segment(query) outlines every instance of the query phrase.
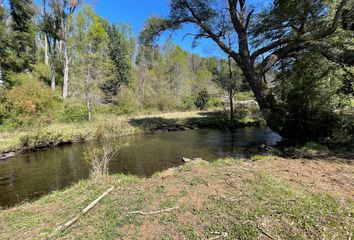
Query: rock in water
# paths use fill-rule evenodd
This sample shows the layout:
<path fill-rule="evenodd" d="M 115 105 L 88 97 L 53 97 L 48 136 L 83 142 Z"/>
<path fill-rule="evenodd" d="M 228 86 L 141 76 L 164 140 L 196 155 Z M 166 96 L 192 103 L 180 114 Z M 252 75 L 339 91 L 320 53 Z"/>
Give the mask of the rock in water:
<path fill-rule="evenodd" d="M 183 157 L 182 160 L 183 162 L 188 163 L 186 162 L 191 162 L 193 160 L 188 158 Z"/>

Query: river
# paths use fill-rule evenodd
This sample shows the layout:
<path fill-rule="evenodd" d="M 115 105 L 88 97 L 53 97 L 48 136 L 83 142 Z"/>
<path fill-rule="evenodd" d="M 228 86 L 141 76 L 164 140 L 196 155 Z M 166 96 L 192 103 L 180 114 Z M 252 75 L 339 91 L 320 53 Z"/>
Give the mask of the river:
<path fill-rule="evenodd" d="M 8 207 L 26 201 L 35 199 L 52 191 L 61 189 L 89 176 L 90 166 L 83 158 L 83 153 L 99 144 L 109 144 L 120 148 L 110 163 L 110 172 L 130 174 L 141 176 L 150 176 L 156 172 L 182 164 L 181 158 L 186 157 L 190 158 L 199 157 L 209 161 L 228 156 L 236 157 L 247 156 L 258 153 L 260 144 L 273 145 L 282 140 L 280 136 L 268 129 L 248 127 L 238 129 L 234 131 L 207 129 L 173 132 L 124 137 L 103 142 L 93 141 L 44 149 L 39 151 L 20 154 L 6 161 L 0 161 L 0 207 Z"/>

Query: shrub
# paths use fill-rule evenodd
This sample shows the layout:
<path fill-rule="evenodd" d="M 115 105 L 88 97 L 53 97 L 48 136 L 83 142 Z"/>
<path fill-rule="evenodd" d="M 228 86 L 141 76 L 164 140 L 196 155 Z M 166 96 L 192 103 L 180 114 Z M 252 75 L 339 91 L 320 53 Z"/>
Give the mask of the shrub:
<path fill-rule="evenodd" d="M 157 107 L 159 111 L 166 112 L 171 111 L 176 109 L 176 105 L 170 97 L 166 96 L 159 96 L 161 97 L 157 98 Z"/>
<path fill-rule="evenodd" d="M 182 101 L 180 108 L 180 110 L 184 111 L 194 109 L 195 107 L 195 100 L 196 100 L 194 96 L 191 96 L 184 98 Z"/>
<path fill-rule="evenodd" d="M 120 90 L 118 94 L 114 100 L 115 105 L 117 106 L 118 110 L 119 113 L 128 114 L 136 112 L 139 110 L 139 106 L 137 101 L 136 98 L 135 94 L 132 89 L 131 89 L 127 87 L 123 86 Z"/>
<path fill-rule="evenodd" d="M 88 162 L 90 163 L 92 169 L 91 170 L 91 177 L 97 180 L 98 180 L 109 174 L 109 164 L 111 160 L 115 155 L 117 153 L 117 149 L 112 145 L 113 146 L 109 145 L 107 146 L 103 146 L 95 148 L 92 149 L 84 153 L 84 159 Z"/>
<path fill-rule="evenodd" d="M 222 105 L 222 101 L 220 97 L 212 97 L 208 102 L 207 107 L 215 107 L 215 108 L 223 106 Z"/>
<path fill-rule="evenodd" d="M 149 95 L 151 96 L 146 96 L 144 99 L 144 108 L 148 109 L 152 109 L 164 112 L 171 111 L 176 109 L 176 105 L 173 101 L 169 96 L 161 95 Z"/>
<path fill-rule="evenodd" d="M 26 125 L 34 123 L 48 123 L 52 122 L 52 115 L 54 107 L 59 102 L 57 97 L 47 86 L 40 82 L 31 78 L 23 82 L 19 85 L 14 87 L 7 93 L 5 105 L 8 113 L 7 120 L 10 124 L 17 125 Z"/>
<path fill-rule="evenodd" d="M 210 96 L 207 91 L 207 90 L 203 89 L 205 90 L 201 90 L 198 94 L 194 103 L 195 103 L 195 106 L 201 110 L 204 110 L 206 107 L 210 98 Z"/>
<path fill-rule="evenodd" d="M 87 111 L 85 106 L 81 104 L 65 104 L 64 108 L 59 117 L 61 122 L 69 123 L 72 122 L 78 122 L 86 120 L 86 117 Z"/>
<path fill-rule="evenodd" d="M 38 63 L 33 66 L 33 73 L 34 77 L 35 77 L 39 80 L 44 82 L 50 84 L 51 73 L 50 72 L 50 67 L 44 64 L 42 64 Z"/>

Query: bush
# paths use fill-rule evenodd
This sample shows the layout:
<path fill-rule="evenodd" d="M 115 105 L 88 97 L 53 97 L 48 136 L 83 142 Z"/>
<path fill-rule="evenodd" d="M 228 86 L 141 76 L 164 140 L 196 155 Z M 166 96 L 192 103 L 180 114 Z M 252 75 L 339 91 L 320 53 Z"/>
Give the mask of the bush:
<path fill-rule="evenodd" d="M 159 111 L 166 112 L 174 110 L 177 108 L 176 105 L 170 97 L 164 96 L 160 96 L 157 100 L 157 107 Z"/>
<path fill-rule="evenodd" d="M 103 146 L 94 148 L 84 153 L 84 160 L 86 160 L 91 166 L 91 177 L 96 180 L 100 180 L 105 176 L 109 174 L 109 164 L 110 162 L 117 152 L 118 148 L 112 145 L 106 145 L 108 146 Z"/>
<path fill-rule="evenodd" d="M 216 107 L 214 108 L 218 107 L 221 107 L 222 105 L 222 101 L 220 97 L 212 97 L 214 98 L 210 98 L 210 101 L 209 99 L 207 107 Z"/>
<path fill-rule="evenodd" d="M 194 103 L 195 103 L 195 106 L 201 110 L 204 110 L 206 107 L 210 98 L 210 96 L 207 91 L 207 90 L 203 89 L 205 90 L 201 90 L 198 94 Z"/>
<path fill-rule="evenodd" d="M 39 63 L 33 66 L 33 74 L 37 79 L 46 83 L 49 85 L 51 80 L 50 81 L 51 76 L 50 67 L 44 64 L 41 64 Z"/>
<path fill-rule="evenodd" d="M 40 82 L 31 78 L 23 82 L 19 85 L 12 88 L 7 94 L 5 103 L 8 114 L 6 121 L 14 125 L 27 125 L 35 123 L 50 123 L 53 119 L 52 115 L 54 107 L 59 102 L 57 97 L 47 86 Z M 23 74 L 18 74 L 21 75 L 21 79 Z"/>
<path fill-rule="evenodd" d="M 74 122 L 78 122 L 86 120 L 87 112 L 86 108 L 84 105 L 80 104 L 66 104 L 64 107 L 62 112 L 61 113 L 59 118 L 61 122 L 67 123 Z"/>
<path fill-rule="evenodd" d="M 114 100 L 114 102 L 117 107 L 119 113 L 128 114 L 136 112 L 139 110 L 139 106 L 134 92 L 130 88 L 123 86 L 120 90 L 118 94 Z"/>
<path fill-rule="evenodd" d="M 195 108 L 195 102 L 196 100 L 194 96 L 191 96 L 184 98 L 182 101 L 180 108 L 180 110 L 185 111 L 187 110 L 191 110 Z"/>
<path fill-rule="evenodd" d="M 166 112 L 174 110 L 177 108 L 176 105 L 170 97 L 163 95 L 149 95 L 151 96 L 146 96 L 144 99 L 144 108 L 149 109 L 155 109 L 164 112 Z"/>

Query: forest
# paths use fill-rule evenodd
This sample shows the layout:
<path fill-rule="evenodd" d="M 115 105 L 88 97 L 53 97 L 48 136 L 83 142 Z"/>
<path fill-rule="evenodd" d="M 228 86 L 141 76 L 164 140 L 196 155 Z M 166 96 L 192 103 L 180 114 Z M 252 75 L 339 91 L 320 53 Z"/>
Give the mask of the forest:
<path fill-rule="evenodd" d="M 160 0 L 156 7 L 163 15 L 149 14 L 137 32 L 136 22 L 112 21 L 108 13 L 131 9 L 125 0 L 111 3 L 77 0 L 0 0 L 0 239 L 59 239 L 63 238 L 96 239 L 95 231 L 103 239 L 349 239 L 353 237 L 354 146 L 354 0 Z M 132 0 L 137 10 L 144 12 L 145 1 L 139 2 Z M 203 54 L 200 45 L 211 51 Z M 138 12 L 128 12 L 138 20 Z M 105 12 L 99 11 L 98 6 L 104 6 Z"/>

